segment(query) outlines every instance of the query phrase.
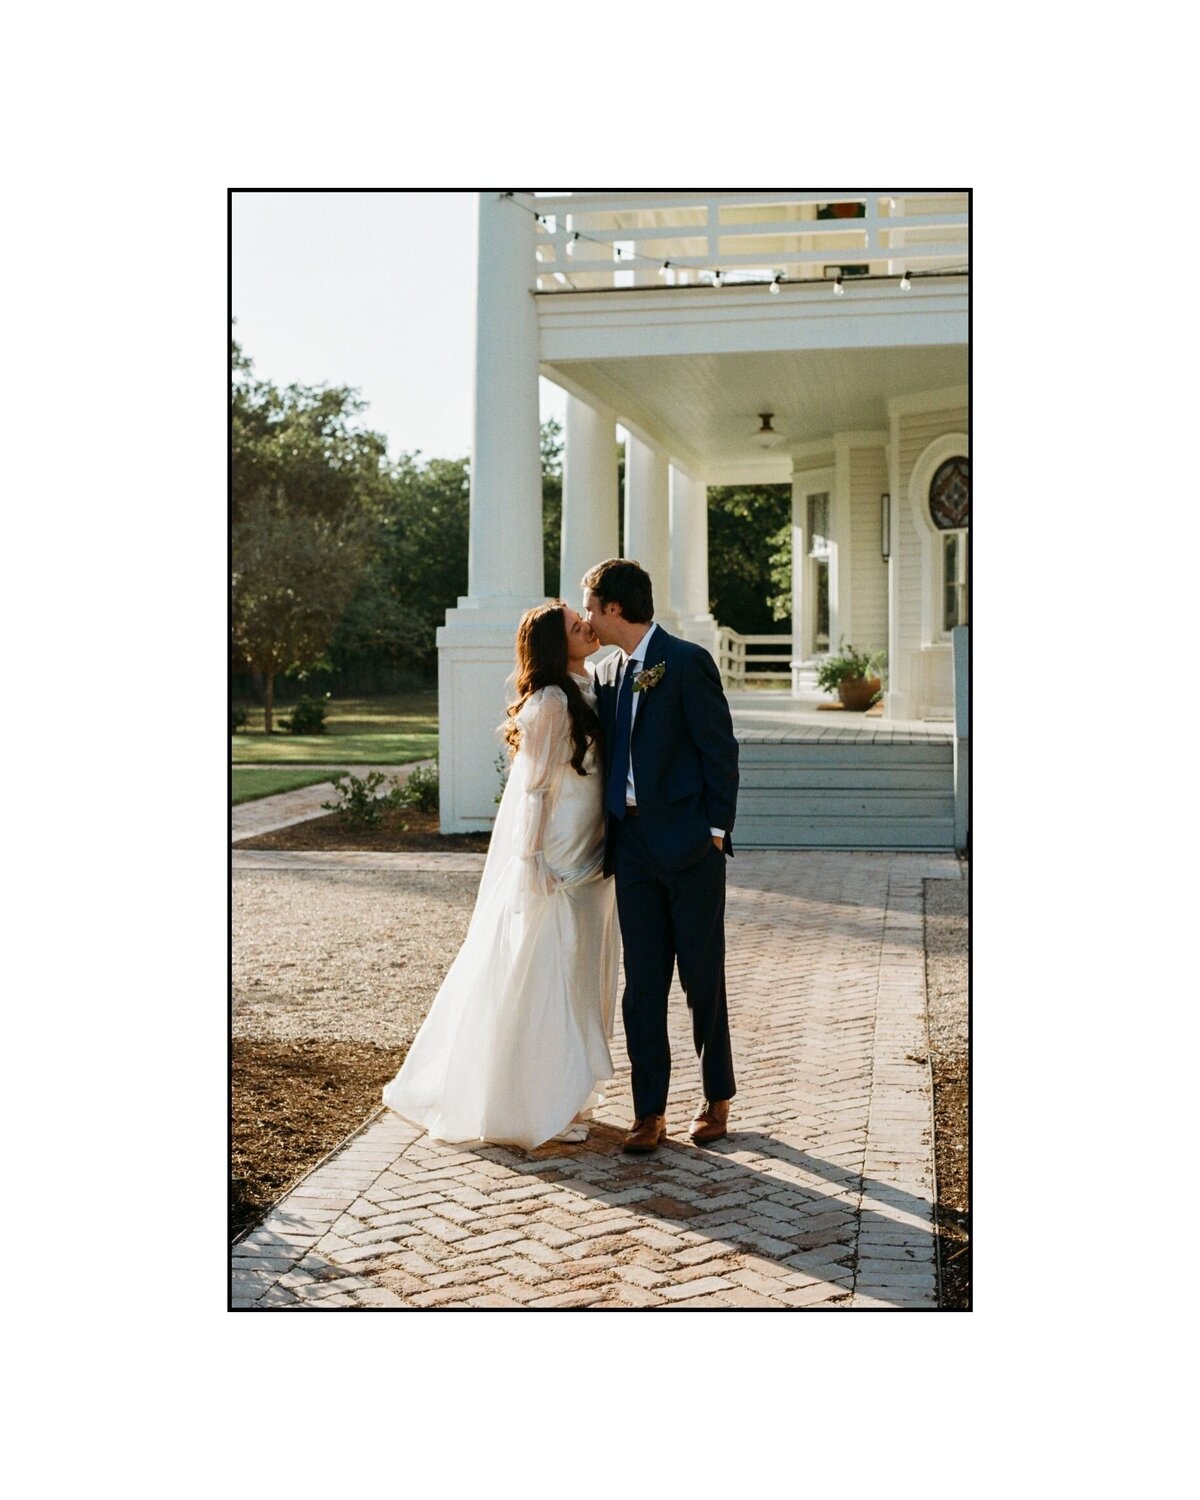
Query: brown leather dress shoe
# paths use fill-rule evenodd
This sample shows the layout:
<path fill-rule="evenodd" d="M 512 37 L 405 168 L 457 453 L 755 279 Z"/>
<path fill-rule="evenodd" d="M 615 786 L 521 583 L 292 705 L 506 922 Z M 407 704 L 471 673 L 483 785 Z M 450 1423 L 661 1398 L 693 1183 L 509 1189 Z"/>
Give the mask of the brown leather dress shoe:
<path fill-rule="evenodd" d="M 654 1151 L 666 1134 L 666 1116 L 659 1114 L 652 1114 L 636 1118 L 621 1147 L 624 1152 L 634 1154 L 644 1154 Z"/>
<path fill-rule="evenodd" d="M 689 1137 L 696 1145 L 706 1145 L 726 1136 L 730 1101 L 705 1101 L 689 1127 Z"/>

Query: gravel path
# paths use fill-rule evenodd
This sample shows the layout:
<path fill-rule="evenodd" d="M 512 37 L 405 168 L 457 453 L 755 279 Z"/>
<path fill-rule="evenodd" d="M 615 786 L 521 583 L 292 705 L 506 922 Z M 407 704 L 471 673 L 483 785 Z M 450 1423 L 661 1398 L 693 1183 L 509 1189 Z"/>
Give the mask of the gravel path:
<path fill-rule="evenodd" d="M 924 882 L 925 902 L 925 933 L 929 1036 L 931 1051 L 936 1058 L 965 1057 L 968 1047 L 968 989 L 969 967 L 968 929 L 968 882 L 964 880 L 928 880 Z"/>
<path fill-rule="evenodd" d="M 344 867 L 298 868 L 291 862 L 270 867 L 236 868 L 233 886 L 233 1025 L 234 1035 L 296 1040 L 313 1037 L 399 1045 L 410 1043 L 464 938 L 479 884 L 479 870 L 438 872 Z"/>

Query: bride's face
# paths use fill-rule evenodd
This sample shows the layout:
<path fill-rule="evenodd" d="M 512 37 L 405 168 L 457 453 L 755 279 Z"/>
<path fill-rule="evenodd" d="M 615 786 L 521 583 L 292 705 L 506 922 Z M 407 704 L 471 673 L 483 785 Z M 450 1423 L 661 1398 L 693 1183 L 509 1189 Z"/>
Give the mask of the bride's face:
<path fill-rule="evenodd" d="M 563 611 L 568 653 L 568 663 L 571 668 L 582 667 L 583 662 L 599 648 L 600 642 L 586 620 L 569 606 L 565 606 Z"/>

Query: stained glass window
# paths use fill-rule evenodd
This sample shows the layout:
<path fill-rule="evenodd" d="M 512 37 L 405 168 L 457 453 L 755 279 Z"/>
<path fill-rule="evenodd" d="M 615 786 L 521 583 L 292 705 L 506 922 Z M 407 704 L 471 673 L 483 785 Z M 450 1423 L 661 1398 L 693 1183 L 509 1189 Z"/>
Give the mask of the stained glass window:
<path fill-rule="evenodd" d="M 969 526 L 970 492 L 969 458 L 959 456 L 947 460 L 939 466 L 932 479 L 929 492 L 929 510 L 931 519 L 936 528 L 943 531 L 959 530 Z"/>

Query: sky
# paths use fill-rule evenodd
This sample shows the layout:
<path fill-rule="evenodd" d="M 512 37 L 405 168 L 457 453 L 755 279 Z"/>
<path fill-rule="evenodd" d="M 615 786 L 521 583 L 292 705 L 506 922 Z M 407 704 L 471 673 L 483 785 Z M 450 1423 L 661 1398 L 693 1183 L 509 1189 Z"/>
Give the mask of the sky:
<path fill-rule="evenodd" d="M 386 436 L 390 455 L 420 451 L 426 459 L 465 457 L 471 445 L 476 262 L 475 194 L 453 192 L 246 192 L 233 194 L 233 308 L 237 337 L 259 376 L 282 386 L 290 383 L 352 385 L 370 405 L 361 420 Z M 565 394 L 545 380 L 540 382 L 542 416 L 564 416 Z"/>

